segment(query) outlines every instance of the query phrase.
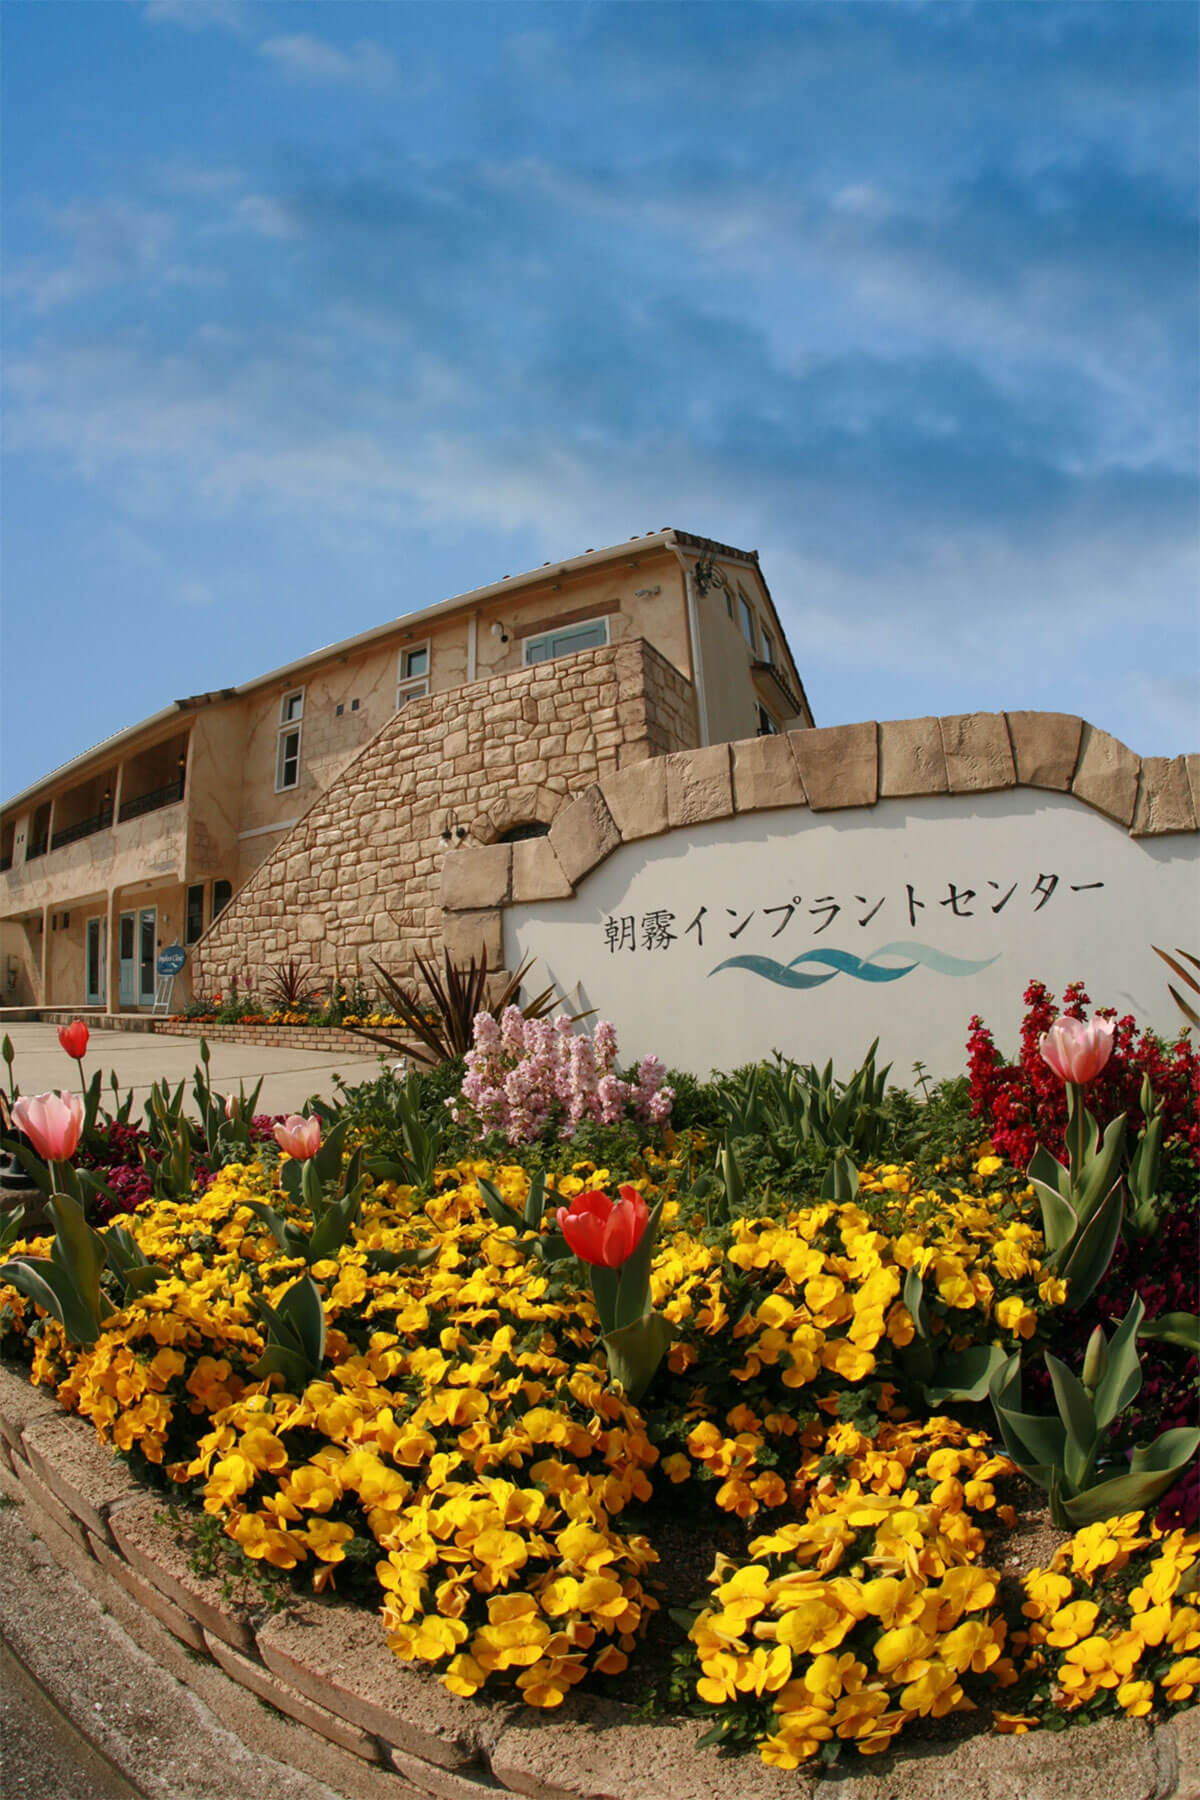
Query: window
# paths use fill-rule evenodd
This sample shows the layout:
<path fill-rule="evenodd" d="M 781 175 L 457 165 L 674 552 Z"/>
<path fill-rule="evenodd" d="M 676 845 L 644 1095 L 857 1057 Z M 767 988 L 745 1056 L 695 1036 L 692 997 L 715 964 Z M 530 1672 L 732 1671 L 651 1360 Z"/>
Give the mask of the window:
<path fill-rule="evenodd" d="M 739 589 L 739 600 L 741 624 L 743 635 L 752 652 L 757 652 L 754 618 L 746 597 Z"/>
<path fill-rule="evenodd" d="M 187 887 L 185 937 L 187 944 L 193 943 L 201 937 L 204 927 L 204 888 L 203 883 Z"/>
<path fill-rule="evenodd" d="M 762 636 L 763 660 L 769 664 L 775 664 L 775 654 L 773 641 L 769 632 L 763 627 Z"/>
<path fill-rule="evenodd" d="M 426 696 L 429 692 L 430 648 L 427 642 L 420 645 L 402 647 L 399 653 L 396 707 L 397 711 L 411 700 Z"/>
<path fill-rule="evenodd" d="M 761 704 L 756 707 L 758 723 L 757 735 L 763 736 L 778 734 L 779 728 L 771 716 Z"/>
<path fill-rule="evenodd" d="M 304 689 L 285 694 L 281 701 L 275 788 L 276 792 L 298 787 Z"/>
<path fill-rule="evenodd" d="M 587 649 L 606 646 L 609 640 L 607 616 L 598 619 L 561 627 L 525 639 L 523 645 L 523 661 L 525 666 L 530 666 Z"/>
<path fill-rule="evenodd" d="M 232 896 L 232 884 L 227 880 L 222 879 L 213 882 L 212 903 L 212 920 L 214 921 L 228 904 Z"/>

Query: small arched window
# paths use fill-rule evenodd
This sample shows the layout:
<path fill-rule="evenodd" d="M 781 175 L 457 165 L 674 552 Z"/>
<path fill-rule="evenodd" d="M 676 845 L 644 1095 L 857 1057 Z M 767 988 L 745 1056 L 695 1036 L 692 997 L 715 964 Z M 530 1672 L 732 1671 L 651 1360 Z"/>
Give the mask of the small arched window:
<path fill-rule="evenodd" d="M 502 844 L 509 844 L 548 836 L 550 826 L 542 821 L 534 820 L 511 826 L 496 840 Z"/>

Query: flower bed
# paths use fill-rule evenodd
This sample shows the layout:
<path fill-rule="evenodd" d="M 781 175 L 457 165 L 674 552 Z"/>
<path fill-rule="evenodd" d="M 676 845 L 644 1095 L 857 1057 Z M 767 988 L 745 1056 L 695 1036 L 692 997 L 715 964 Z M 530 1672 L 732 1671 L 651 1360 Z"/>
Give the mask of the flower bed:
<path fill-rule="evenodd" d="M 806 1198 L 741 1193 L 728 1144 L 718 1189 L 703 1172 L 714 1152 L 702 1130 L 650 1133 L 616 1170 L 568 1147 L 422 1161 L 419 1082 L 406 1090 L 407 1171 L 369 1162 L 349 1109 L 318 1152 L 316 1120 L 277 1131 L 295 1160 L 261 1155 L 217 1168 L 206 1191 L 155 1198 L 127 1221 L 126 1285 L 111 1283 L 90 1336 L 47 1316 L 19 1286 L 0 1285 L 2 1348 L 148 1478 L 195 1507 L 233 1562 L 377 1614 L 382 1640 L 399 1663 L 424 1669 L 462 1702 L 494 1694 L 549 1712 L 583 1685 L 704 1719 L 708 1739 L 750 1749 L 778 1769 L 854 1751 L 870 1756 L 968 1711 L 1011 1734 L 1109 1712 L 1136 1719 L 1187 1708 L 1200 1681 L 1200 1612 L 1191 1600 L 1200 1539 L 1129 1504 L 1066 1535 L 1041 1567 L 1015 1567 L 1028 1496 L 964 1372 L 980 1354 L 989 1369 L 1032 1340 L 1069 1348 L 1068 1284 L 1050 1265 L 1030 1184 L 985 1143 L 969 1155 L 831 1163 Z M 650 1363 L 627 1358 L 638 1379 L 612 1380 L 629 1348 L 619 1295 L 643 1240 Z M 624 1179 L 630 1221 L 609 1232 L 602 1191 Z M 707 1583 L 680 1551 L 681 1532 L 715 1551 Z M 46 1256 L 45 1241 L 10 1246 L 11 1255 Z M 569 1251 L 593 1261 L 591 1295 Z"/>

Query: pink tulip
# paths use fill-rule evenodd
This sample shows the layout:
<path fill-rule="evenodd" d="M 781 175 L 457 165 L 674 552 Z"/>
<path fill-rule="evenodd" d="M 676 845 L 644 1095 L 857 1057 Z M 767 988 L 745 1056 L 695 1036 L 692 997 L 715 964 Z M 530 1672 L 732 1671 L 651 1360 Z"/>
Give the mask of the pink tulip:
<path fill-rule="evenodd" d="M 647 1228 L 649 1213 L 642 1195 L 630 1185 L 622 1185 L 616 1202 L 600 1190 L 590 1190 L 577 1195 L 568 1206 L 556 1209 L 559 1227 L 573 1253 L 587 1263 L 618 1269 L 633 1253 Z"/>
<path fill-rule="evenodd" d="M 299 1115 L 290 1115 L 285 1121 L 273 1127 L 275 1138 L 285 1152 L 295 1160 L 307 1160 L 315 1156 L 320 1147 L 321 1137 L 320 1119 L 315 1116 L 307 1118 Z"/>
<path fill-rule="evenodd" d="M 75 1152 L 82 1132 L 85 1115 L 84 1102 L 79 1096 L 63 1092 L 18 1098 L 12 1105 L 12 1120 L 30 1141 L 38 1154 L 47 1161 L 67 1161 Z"/>
<path fill-rule="evenodd" d="M 1039 1049 L 1044 1060 L 1061 1081 L 1081 1086 L 1093 1081 L 1104 1069 L 1112 1053 L 1115 1028 L 1115 1019 L 1095 1017 L 1089 1022 L 1062 1015 L 1040 1039 Z"/>

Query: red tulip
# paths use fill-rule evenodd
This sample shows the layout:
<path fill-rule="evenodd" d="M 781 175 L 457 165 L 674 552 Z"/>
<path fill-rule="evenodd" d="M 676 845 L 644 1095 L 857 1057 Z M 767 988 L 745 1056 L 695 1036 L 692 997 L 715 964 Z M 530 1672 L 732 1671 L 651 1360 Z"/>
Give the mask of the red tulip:
<path fill-rule="evenodd" d="M 86 1053 L 89 1040 L 89 1030 L 85 1021 L 78 1019 L 58 1028 L 58 1039 L 63 1049 L 75 1060 L 81 1060 Z"/>
<path fill-rule="evenodd" d="M 1039 1048 L 1043 1059 L 1061 1081 L 1081 1086 L 1093 1081 L 1103 1070 L 1112 1055 L 1115 1019 L 1095 1017 L 1089 1022 L 1062 1015 L 1040 1039 Z"/>
<path fill-rule="evenodd" d="M 286 1120 L 274 1127 L 274 1135 L 283 1150 L 291 1157 L 297 1160 L 307 1160 L 315 1156 L 320 1148 L 321 1138 L 320 1118 L 315 1116 L 307 1118 L 300 1115 L 290 1115 Z"/>
<path fill-rule="evenodd" d="M 616 1201 L 600 1190 L 586 1191 L 575 1197 L 568 1206 L 557 1209 L 558 1225 L 571 1250 L 584 1262 L 611 1268 L 620 1268 L 634 1252 L 647 1227 L 650 1213 L 642 1196 L 633 1186 L 623 1185 Z"/>
<path fill-rule="evenodd" d="M 73 1155 L 77 1147 L 84 1123 L 85 1110 L 83 1101 L 77 1095 L 60 1092 L 18 1098 L 12 1105 L 12 1118 L 17 1127 L 29 1139 L 39 1156 L 48 1161 L 64 1162 Z"/>

